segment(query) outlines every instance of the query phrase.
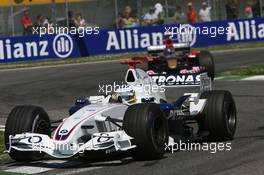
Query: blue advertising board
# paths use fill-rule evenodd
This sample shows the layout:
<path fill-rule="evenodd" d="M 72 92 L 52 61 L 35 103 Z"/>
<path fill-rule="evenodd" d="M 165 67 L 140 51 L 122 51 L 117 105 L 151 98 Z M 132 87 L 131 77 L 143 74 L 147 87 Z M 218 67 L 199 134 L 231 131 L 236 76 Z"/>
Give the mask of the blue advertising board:
<path fill-rule="evenodd" d="M 41 37 L 37 36 L 28 36 L 18 37 L 0 38 L 0 63 L 4 63 L 22 61 L 30 61 L 43 59 L 58 58 L 79 57 L 80 53 L 77 41 L 72 36 L 65 34 L 58 35 L 46 35 Z"/>
<path fill-rule="evenodd" d="M 146 27 L 119 29 L 102 29 L 98 35 L 86 35 L 82 37 L 75 35 L 64 34 L 39 36 L 27 36 L 0 38 L 0 63 L 4 63 L 20 61 L 28 61 L 44 59 L 73 58 L 96 55 L 105 54 L 123 53 L 145 51 L 148 46 L 153 45 L 161 45 L 163 42 L 164 33 L 171 33 L 175 42 L 181 43 L 184 42 L 188 42 L 193 47 L 199 47 L 249 42 L 264 41 L 264 18 L 256 18 L 254 19 L 245 19 L 230 21 L 218 21 L 203 23 L 199 23 L 192 25 L 188 24 L 182 25 L 169 25 Z"/>
<path fill-rule="evenodd" d="M 180 43 L 185 42 L 189 42 L 192 47 L 203 47 L 208 46 L 229 44 L 236 43 L 264 41 L 264 18 L 257 18 L 255 19 L 245 19 L 230 21 L 219 21 L 203 23 L 199 23 L 192 25 L 188 24 L 182 25 L 171 25 L 151 27 L 131 28 L 125 29 L 105 30 L 101 30 L 99 36 L 90 36 L 86 38 L 86 42 L 88 47 L 88 51 L 90 55 L 104 54 L 119 53 L 132 52 L 145 51 L 149 45 L 159 45 L 163 43 L 164 33 L 173 33 L 173 38 L 176 42 Z"/>

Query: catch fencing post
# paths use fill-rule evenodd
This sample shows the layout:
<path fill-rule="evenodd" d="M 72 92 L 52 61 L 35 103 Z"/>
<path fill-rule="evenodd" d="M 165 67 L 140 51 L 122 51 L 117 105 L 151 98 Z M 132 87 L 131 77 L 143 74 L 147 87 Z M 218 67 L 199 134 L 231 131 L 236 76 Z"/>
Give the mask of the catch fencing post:
<path fill-rule="evenodd" d="M 259 0 L 260 8 L 259 6 L 260 10 L 260 15 L 262 18 L 263 14 L 263 0 Z"/>
<path fill-rule="evenodd" d="M 68 4 L 68 0 L 65 0 L 65 4 L 66 18 L 66 23 L 68 28 L 69 26 L 69 20 L 68 17 L 69 19 L 68 14 L 69 9 Z"/>
<path fill-rule="evenodd" d="M 169 14 L 168 9 L 169 11 L 168 4 L 168 0 L 165 0 L 166 14 L 166 20 L 168 20 L 169 16 Z"/>
<path fill-rule="evenodd" d="M 142 0 L 137 0 L 137 17 L 139 20 L 139 24 L 141 27 L 142 17 Z"/>
<path fill-rule="evenodd" d="M 16 35 L 15 34 L 15 30 L 14 15 L 14 9 L 12 0 L 10 0 L 10 11 L 11 15 L 10 13 L 11 20 L 11 24 L 12 36 Z"/>
<path fill-rule="evenodd" d="M 118 0 L 116 0 L 114 1 L 115 5 L 115 17 L 116 27 L 119 28 L 119 24 L 118 20 L 117 20 L 119 16 L 118 13 L 119 13 L 118 10 Z"/>

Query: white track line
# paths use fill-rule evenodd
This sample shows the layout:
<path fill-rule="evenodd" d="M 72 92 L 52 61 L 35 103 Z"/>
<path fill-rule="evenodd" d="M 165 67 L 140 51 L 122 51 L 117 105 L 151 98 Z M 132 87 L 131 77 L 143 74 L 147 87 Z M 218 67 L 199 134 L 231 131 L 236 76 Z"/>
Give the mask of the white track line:
<path fill-rule="evenodd" d="M 35 161 L 36 165 L 23 166 L 18 164 L 17 165 L 13 164 L 13 165 L 9 167 L 10 168 L 2 171 L 13 173 L 33 174 L 35 174 L 47 172 L 52 170 L 56 170 L 58 168 L 66 168 L 70 166 L 74 166 L 79 167 L 77 166 L 81 164 L 81 162 L 76 161 L 58 160 L 47 160 L 43 161 L 36 162 Z"/>
<path fill-rule="evenodd" d="M 258 75 L 256 76 L 251 76 L 243 79 L 241 80 L 250 81 L 264 81 L 264 75 Z"/>
<path fill-rule="evenodd" d="M 107 161 L 99 162 L 95 162 L 91 163 L 92 166 L 101 165 L 99 164 L 107 165 L 116 164 L 120 164 L 123 162 L 120 160 L 114 160 L 112 161 Z"/>
<path fill-rule="evenodd" d="M 97 167 L 92 167 L 84 168 L 73 170 L 67 170 L 67 172 L 59 173 L 56 175 L 67 175 L 80 174 L 81 173 L 90 171 L 103 168 L 104 167 L 99 166 Z"/>
<path fill-rule="evenodd" d="M 53 168 L 40 167 L 28 166 L 22 166 L 20 167 L 16 167 L 11 169 L 5 170 L 4 170 L 5 172 L 16 173 L 32 174 L 42 173 L 55 169 Z"/>
<path fill-rule="evenodd" d="M 5 126 L 4 125 L 0 125 L 0 131 L 5 131 Z"/>

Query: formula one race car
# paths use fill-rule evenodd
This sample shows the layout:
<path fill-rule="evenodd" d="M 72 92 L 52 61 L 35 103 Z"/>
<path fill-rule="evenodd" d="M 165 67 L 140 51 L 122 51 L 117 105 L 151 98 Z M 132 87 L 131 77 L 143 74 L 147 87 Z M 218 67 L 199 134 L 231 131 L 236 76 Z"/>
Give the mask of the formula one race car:
<path fill-rule="evenodd" d="M 209 77 L 213 80 L 215 76 L 215 68 L 214 61 L 213 57 L 210 52 L 206 51 L 191 50 L 190 46 L 186 43 L 174 44 L 172 39 L 167 38 L 164 45 L 158 46 L 152 46 L 148 47 L 148 55 L 136 57 L 132 59 L 137 60 L 147 60 L 148 64 L 148 73 L 151 74 L 197 74 L 207 72 Z"/>
<path fill-rule="evenodd" d="M 166 145 L 172 146 L 179 140 L 190 140 L 191 138 L 210 139 L 216 141 L 225 141 L 233 138 L 236 130 L 236 107 L 231 93 L 227 91 L 210 91 L 210 84 L 201 88 L 201 93 L 188 93 L 183 95 L 178 99 L 172 103 L 168 103 L 163 89 L 159 86 L 142 70 L 135 67 L 135 61 L 131 60 L 126 62 L 130 64 L 125 80 L 127 85 L 117 90 L 117 92 L 107 96 L 93 96 L 83 99 L 77 99 L 75 105 L 69 110 L 70 116 L 63 119 L 57 128 L 53 132 L 51 129 L 51 122 L 46 112 L 41 107 L 24 105 L 15 107 L 8 116 L 6 124 L 5 137 L 5 142 L 7 151 L 12 158 L 18 161 L 26 161 L 39 160 L 46 154 L 56 158 L 68 158 L 82 154 L 89 155 L 89 151 L 97 151 L 102 150 L 108 153 L 123 151 L 130 151 L 133 158 L 137 160 L 143 160 L 160 159 L 165 152 Z M 194 122 L 198 125 L 199 131 L 195 133 L 189 124 Z M 207 84 L 202 82 L 210 78 L 205 74 L 201 76 L 201 84 Z M 145 91 L 145 89 L 153 89 L 150 91 Z"/>

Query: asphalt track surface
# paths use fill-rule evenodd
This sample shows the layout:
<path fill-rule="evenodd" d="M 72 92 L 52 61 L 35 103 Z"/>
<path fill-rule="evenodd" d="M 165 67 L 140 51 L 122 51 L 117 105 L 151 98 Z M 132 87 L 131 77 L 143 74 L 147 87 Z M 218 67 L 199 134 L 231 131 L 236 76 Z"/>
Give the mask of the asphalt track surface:
<path fill-rule="evenodd" d="M 238 126 L 235 138 L 231 143 L 232 148 L 231 151 L 219 151 L 214 154 L 209 151 L 180 151 L 172 154 L 168 152 L 162 160 L 154 161 L 133 161 L 130 157 L 124 156 L 102 157 L 98 156 L 97 160 L 92 159 L 86 160 L 72 160 L 68 162 L 47 163 L 50 161 L 45 161 L 38 163 L 31 163 L 21 164 L 13 163 L 2 166 L 0 169 L 11 169 L 15 167 L 32 166 L 40 167 L 46 169 L 45 174 L 103 174 L 147 174 L 193 174 L 198 175 L 215 174 L 219 175 L 226 174 L 237 174 L 264 175 L 264 169 L 264 91 L 264 82 L 260 81 L 215 81 L 213 85 L 214 89 L 223 89 L 231 91 L 234 96 L 236 102 L 238 113 Z M 58 119 L 67 116 L 67 111 L 73 103 L 75 98 L 98 94 L 99 89 L 98 85 L 111 84 L 115 81 L 119 82 L 123 81 L 126 67 L 114 62 L 90 64 L 33 69 L 2 71 L 0 73 L 0 117 L 0 125 L 4 123 L 7 115 L 13 106 L 20 104 L 33 104 L 42 106 L 49 112 L 51 119 Z M 264 49 L 255 49 L 230 52 L 220 52 L 214 53 L 217 72 L 241 66 L 264 63 L 263 53 Z M 173 100 L 173 94 L 170 94 L 169 100 Z"/>

